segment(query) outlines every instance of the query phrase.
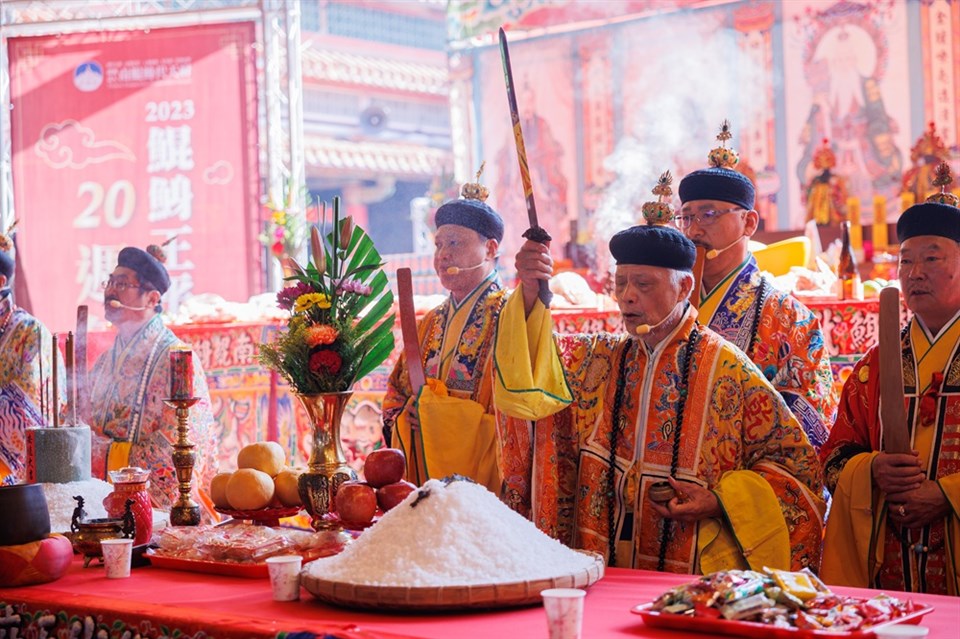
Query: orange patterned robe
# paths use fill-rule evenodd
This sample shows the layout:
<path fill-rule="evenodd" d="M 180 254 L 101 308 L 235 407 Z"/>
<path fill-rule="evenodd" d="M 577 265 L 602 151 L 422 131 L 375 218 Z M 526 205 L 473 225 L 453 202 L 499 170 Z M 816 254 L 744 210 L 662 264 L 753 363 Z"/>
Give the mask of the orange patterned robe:
<path fill-rule="evenodd" d="M 754 257 L 750 255 L 743 265 L 701 300 L 700 318 L 713 330 L 745 352 L 784 399 L 817 450 L 826 440 L 838 406 L 829 359 L 819 321 L 813 313 L 789 294 L 779 290 L 761 276 Z"/>
<path fill-rule="evenodd" d="M 653 510 L 646 496 L 650 485 L 669 476 L 681 383 L 681 356 L 697 323 L 692 308 L 674 333 L 650 352 L 641 340 L 614 334 L 555 336 L 572 403 L 561 411 L 540 418 L 531 431 L 523 420 L 512 417 L 502 422 L 508 504 L 528 515 L 544 531 L 571 546 L 596 551 L 608 556 L 610 534 L 616 539 L 616 565 L 657 570 L 664 520 Z M 813 447 L 783 401 L 745 356 L 711 331 L 698 326 L 700 337 L 691 357 L 677 477 L 715 491 L 727 515 L 721 520 L 703 520 L 693 525 L 673 522 L 666 541 L 664 570 L 676 572 L 707 572 L 764 562 L 782 568 L 818 567 L 824 505 L 819 464 Z M 501 318 L 495 358 L 501 379 L 509 350 L 529 347 L 517 331 L 516 318 L 509 305 Z M 615 459 L 611 459 L 611 430 L 618 383 L 622 379 L 622 430 L 617 439 Z M 496 388 L 498 410 L 516 416 L 510 392 L 531 393 L 529 389 L 511 388 L 508 382 Z M 779 536 L 779 549 L 771 550 L 769 540 Z M 615 500 L 609 492 L 612 467 Z M 623 349 L 630 349 L 621 369 Z"/>

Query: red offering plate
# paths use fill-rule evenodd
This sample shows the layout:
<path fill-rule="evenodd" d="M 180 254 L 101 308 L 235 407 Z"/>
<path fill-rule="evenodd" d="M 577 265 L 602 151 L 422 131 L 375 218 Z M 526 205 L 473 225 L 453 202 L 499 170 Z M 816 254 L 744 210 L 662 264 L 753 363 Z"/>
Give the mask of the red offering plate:
<path fill-rule="evenodd" d="M 265 578 L 269 576 L 267 565 L 263 563 L 235 563 L 185 559 L 156 554 L 151 550 L 144 555 L 150 560 L 151 565 L 161 568 L 193 572 L 248 578 Z"/>
<path fill-rule="evenodd" d="M 902 616 L 855 631 L 835 631 L 776 627 L 758 622 L 731 620 L 709 617 L 667 613 L 651 610 L 653 602 L 633 607 L 630 612 L 640 615 L 646 625 L 657 628 L 662 628 L 715 635 L 729 635 L 762 639 L 798 639 L 825 638 L 870 639 L 874 637 L 874 629 L 896 624 L 905 623 L 915 625 L 919 623 L 923 616 L 932 611 L 934 607 L 924 606 Z"/>
<path fill-rule="evenodd" d="M 165 555 L 157 554 L 155 550 L 149 550 L 144 554 L 153 566 L 167 569 L 248 578 L 269 578 L 267 563 L 248 563 L 224 562 L 178 558 Z M 322 557 L 331 556 L 339 552 L 328 548 L 320 548 L 316 549 L 309 549 L 301 553 L 305 564 Z"/>
<path fill-rule="evenodd" d="M 279 519 L 287 517 L 291 517 L 300 512 L 301 506 L 293 506 L 291 507 L 268 508 L 256 510 L 235 510 L 218 507 L 214 508 L 217 512 L 231 517 L 238 520 L 246 520 L 258 525 L 275 527 L 279 525 Z"/>

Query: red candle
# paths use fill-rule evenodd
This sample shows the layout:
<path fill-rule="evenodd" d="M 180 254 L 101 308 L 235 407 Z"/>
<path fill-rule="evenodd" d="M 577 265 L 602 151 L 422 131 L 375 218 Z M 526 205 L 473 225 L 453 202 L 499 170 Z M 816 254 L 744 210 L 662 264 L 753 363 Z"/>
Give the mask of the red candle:
<path fill-rule="evenodd" d="M 185 399 L 193 397 L 193 368 L 192 349 L 181 346 L 170 349 L 170 397 L 174 399 Z"/>

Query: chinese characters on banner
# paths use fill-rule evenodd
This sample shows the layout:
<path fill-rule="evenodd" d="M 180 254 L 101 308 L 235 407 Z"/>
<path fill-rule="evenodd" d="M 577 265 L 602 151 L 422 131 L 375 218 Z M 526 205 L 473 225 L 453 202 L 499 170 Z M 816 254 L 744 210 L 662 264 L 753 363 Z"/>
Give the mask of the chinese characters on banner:
<path fill-rule="evenodd" d="M 174 310 L 187 296 L 213 292 L 229 300 L 243 301 L 262 287 L 256 238 L 258 205 L 257 96 L 253 23 L 237 23 L 139 31 L 87 33 L 10 39 L 14 198 L 19 230 L 18 244 L 36 315 L 55 331 L 71 328 L 77 304 L 90 304 L 92 315 L 102 317 L 102 283 L 114 267 L 120 248 L 164 243 L 172 286 L 162 299 L 165 309 Z"/>
<path fill-rule="evenodd" d="M 922 8 L 922 34 L 926 41 L 924 51 L 925 86 L 927 90 L 926 103 L 928 105 L 927 118 L 935 123 L 941 131 L 947 146 L 952 147 L 958 143 L 957 128 L 960 124 L 960 113 L 957 106 L 960 77 L 960 42 L 956 42 L 960 34 L 960 7 L 945 0 L 935 0 Z"/>

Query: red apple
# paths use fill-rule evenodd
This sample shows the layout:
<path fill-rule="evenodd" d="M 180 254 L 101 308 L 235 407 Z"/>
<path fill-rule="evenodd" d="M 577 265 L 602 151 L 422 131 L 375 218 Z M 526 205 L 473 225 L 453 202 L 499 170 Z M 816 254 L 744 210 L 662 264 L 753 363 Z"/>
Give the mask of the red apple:
<path fill-rule="evenodd" d="M 413 484 L 405 480 L 401 480 L 381 487 L 377 490 L 377 502 L 381 509 L 385 512 L 391 509 L 400 503 L 412 492 L 416 491 L 417 487 Z"/>
<path fill-rule="evenodd" d="M 371 486 L 378 488 L 401 481 L 404 475 L 406 460 L 402 450 L 391 448 L 385 448 L 372 451 L 366 458 L 363 471 L 365 479 Z"/>
<path fill-rule="evenodd" d="M 353 524 L 367 524 L 371 522 L 376 512 L 377 506 L 377 498 L 374 489 L 365 482 L 349 481 L 340 485 L 335 497 L 335 506 L 341 520 L 346 523 Z"/>

